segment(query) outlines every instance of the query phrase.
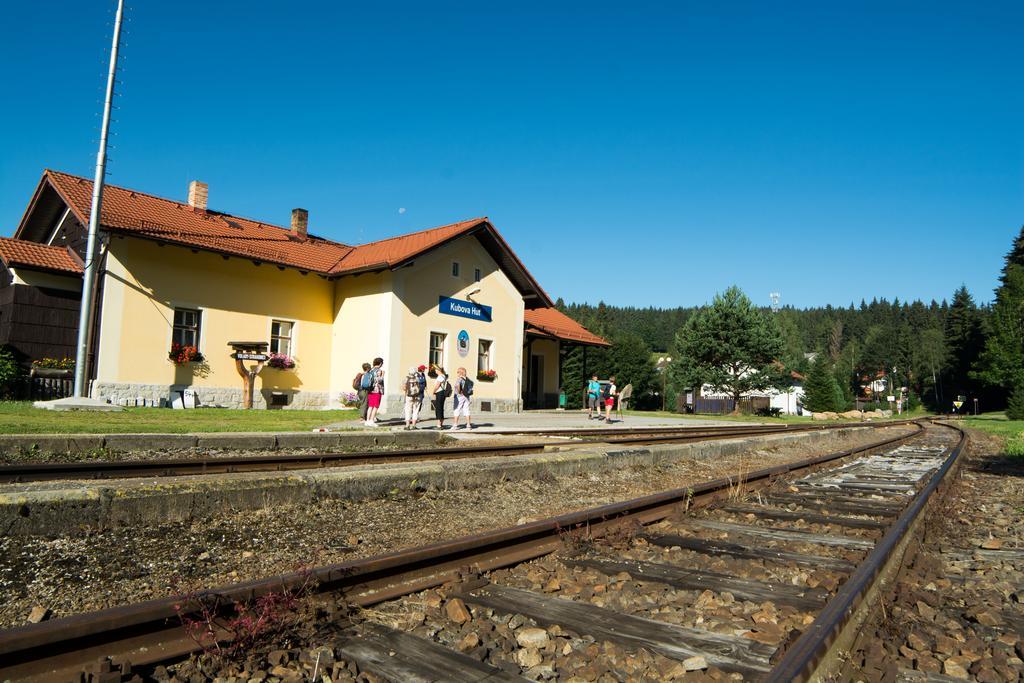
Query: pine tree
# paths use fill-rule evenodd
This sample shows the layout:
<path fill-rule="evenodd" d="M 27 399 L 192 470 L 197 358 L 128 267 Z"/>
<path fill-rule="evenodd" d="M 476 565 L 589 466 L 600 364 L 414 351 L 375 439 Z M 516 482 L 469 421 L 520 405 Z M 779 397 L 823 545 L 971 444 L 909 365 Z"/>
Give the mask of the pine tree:
<path fill-rule="evenodd" d="M 979 370 L 975 376 L 989 384 L 998 387 L 1016 396 L 1024 385 L 1024 228 L 1023 226 L 1005 262 L 989 322 L 990 334 L 979 362 Z"/>
<path fill-rule="evenodd" d="M 733 286 L 714 298 L 712 305 L 695 313 L 676 335 L 673 355 L 675 360 L 670 367 L 670 376 L 674 387 L 699 387 L 707 383 L 715 390 L 732 395 L 738 410 L 740 397 L 744 392 L 782 386 L 783 382 L 778 362 L 785 346 L 775 320 L 770 314 L 753 306 L 749 298 L 737 287 Z"/>
<path fill-rule="evenodd" d="M 1018 385 L 1011 392 L 1008 403 L 1006 413 L 1007 417 L 1012 420 L 1024 420 L 1024 386 Z"/>
<path fill-rule="evenodd" d="M 608 376 L 615 375 L 617 385 L 620 390 L 628 384 L 632 385 L 633 389 L 631 401 L 634 406 L 656 405 L 660 407 L 660 400 L 652 402 L 653 392 L 662 390 L 660 383 L 656 378 L 656 373 L 649 348 L 641 337 L 635 334 L 625 333 L 611 339 L 612 347 L 608 353 L 609 370 Z"/>
<path fill-rule="evenodd" d="M 823 356 L 819 355 L 812 364 L 804 385 L 803 406 L 812 412 L 832 412 L 842 410 L 843 406 L 843 396 L 842 391 L 827 361 Z"/>
<path fill-rule="evenodd" d="M 974 395 L 975 385 L 971 378 L 971 372 L 983 347 L 983 333 L 979 311 L 972 297 L 965 286 L 961 286 L 955 293 L 946 318 L 945 334 L 949 356 L 947 375 L 944 382 L 948 395 L 954 397 L 958 395 Z"/>
<path fill-rule="evenodd" d="M 577 346 L 572 348 L 564 357 L 561 369 L 561 387 L 566 396 L 566 409 L 578 409 L 583 407 L 583 388 L 586 382 L 583 365 L 583 349 Z"/>

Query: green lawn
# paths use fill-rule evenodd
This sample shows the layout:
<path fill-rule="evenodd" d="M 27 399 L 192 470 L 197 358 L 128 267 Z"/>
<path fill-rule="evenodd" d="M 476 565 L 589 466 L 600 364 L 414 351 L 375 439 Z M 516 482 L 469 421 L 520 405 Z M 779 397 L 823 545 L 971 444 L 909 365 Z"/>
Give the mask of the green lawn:
<path fill-rule="evenodd" d="M 159 433 L 222 432 L 265 432 L 306 431 L 332 423 L 355 420 L 358 416 L 358 410 L 328 411 L 281 410 L 254 410 L 250 411 L 219 409 L 176 410 L 164 408 L 127 408 L 119 412 L 87 412 L 79 411 L 57 412 L 34 408 L 29 402 L 0 401 L 0 433 Z"/>
<path fill-rule="evenodd" d="M 1002 411 L 997 413 L 983 413 L 977 416 L 970 416 L 963 418 L 962 422 L 965 426 L 987 432 L 1001 437 L 1008 438 L 1024 431 L 1024 421 L 1020 420 L 1009 420 Z"/>

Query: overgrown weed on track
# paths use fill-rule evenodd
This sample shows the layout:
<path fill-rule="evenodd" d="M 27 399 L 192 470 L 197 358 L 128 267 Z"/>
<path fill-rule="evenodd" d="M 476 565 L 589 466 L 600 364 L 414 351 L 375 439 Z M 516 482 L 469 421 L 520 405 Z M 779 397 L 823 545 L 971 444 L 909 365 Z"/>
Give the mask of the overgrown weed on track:
<path fill-rule="evenodd" d="M 571 557 L 573 556 L 586 554 L 593 549 L 595 540 L 592 534 L 589 523 L 580 524 L 567 528 L 559 526 L 556 530 L 560 541 L 567 555 Z"/>
<path fill-rule="evenodd" d="M 232 600 L 218 593 L 193 588 L 181 592 L 173 607 L 183 628 L 199 649 L 196 664 L 201 668 L 212 666 L 218 669 L 242 664 L 250 653 L 278 644 L 308 618 L 308 599 L 316 593 L 318 582 L 312 573 L 312 565 L 303 565 L 297 569 L 303 578 L 297 587 L 291 588 L 282 587 L 247 600 Z"/>

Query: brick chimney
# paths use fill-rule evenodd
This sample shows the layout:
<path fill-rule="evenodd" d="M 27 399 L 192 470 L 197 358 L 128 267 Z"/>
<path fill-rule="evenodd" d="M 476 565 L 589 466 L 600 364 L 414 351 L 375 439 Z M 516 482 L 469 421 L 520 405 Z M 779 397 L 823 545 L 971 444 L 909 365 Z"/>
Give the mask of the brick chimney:
<path fill-rule="evenodd" d="M 205 212 L 207 210 L 208 194 L 208 185 L 200 181 L 194 180 L 189 183 L 188 192 L 188 204 L 196 210 Z"/>
<path fill-rule="evenodd" d="M 308 215 L 308 211 L 301 208 L 296 208 L 292 210 L 291 219 L 291 233 L 300 239 L 305 240 L 307 237 Z"/>

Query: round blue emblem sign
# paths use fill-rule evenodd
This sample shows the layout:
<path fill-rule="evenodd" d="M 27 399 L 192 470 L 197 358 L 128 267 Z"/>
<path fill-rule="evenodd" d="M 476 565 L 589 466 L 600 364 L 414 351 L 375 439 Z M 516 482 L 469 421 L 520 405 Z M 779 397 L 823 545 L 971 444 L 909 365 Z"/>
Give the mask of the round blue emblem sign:
<path fill-rule="evenodd" d="M 470 336 L 466 330 L 461 330 L 457 336 L 457 349 L 459 356 L 464 357 L 469 356 Z"/>

